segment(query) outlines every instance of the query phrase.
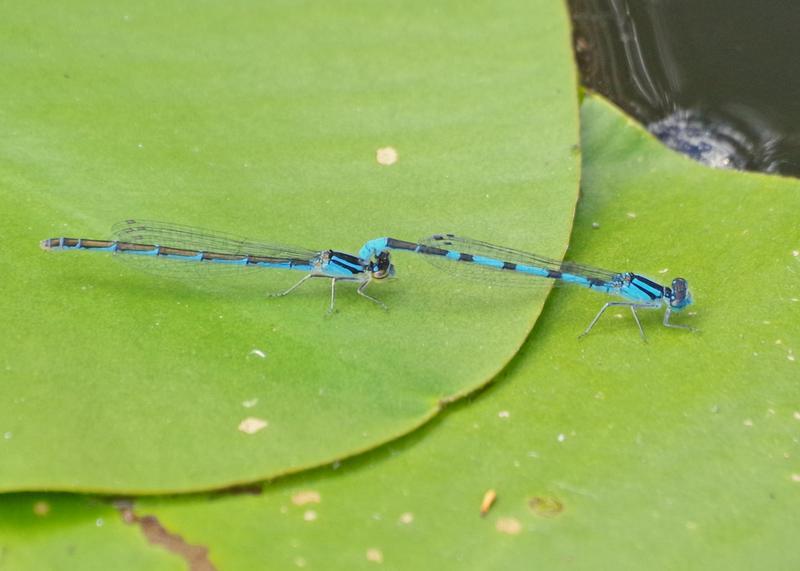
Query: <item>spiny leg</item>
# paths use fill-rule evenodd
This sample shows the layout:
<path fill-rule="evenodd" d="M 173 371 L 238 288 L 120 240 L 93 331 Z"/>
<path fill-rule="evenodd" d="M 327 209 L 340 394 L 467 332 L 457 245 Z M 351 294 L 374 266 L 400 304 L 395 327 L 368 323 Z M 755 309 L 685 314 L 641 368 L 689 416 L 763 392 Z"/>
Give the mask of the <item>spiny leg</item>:
<path fill-rule="evenodd" d="M 634 305 L 630 305 L 630 308 L 632 312 L 633 316 L 634 319 L 639 329 L 642 340 L 646 343 L 647 343 L 647 339 L 639 319 Z"/>
<path fill-rule="evenodd" d="M 643 329 L 639 321 L 638 316 L 635 311 L 635 307 L 646 308 L 655 308 L 660 307 L 656 304 L 621 302 L 607 302 L 596 315 L 584 332 L 578 336 L 581 338 L 586 336 L 591 330 L 606 310 L 607 309 L 612 306 L 627 306 L 631 308 L 636 322 L 638 326 L 643 339 L 646 341 L 646 338 L 644 334 Z"/>
<path fill-rule="evenodd" d="M 675 324 L 671 323 L 669 319 L 671 314 L 671 309 L 668 307 L 665 312 L 663 322 L 663 326 L 670 328 L 683 329 L 691 331 L 696 331 L 696 329 L 690 326 L 681 324 Z"/>
<path fill-rule="evenodd" d="M 371 281 L 367 280 L 362 283 L 357 289 L 357 293 L 382 307 L 384 310 L 388 310 L 388 307 L 384 303 L 377 299 L 365 293 L 364 290 Z"/>
<path fill-rule="evenodd" d="M 295 284 L 285 291 L 276 293 L 269 294 L 270 297 L 279 297 L 287 295 L 299 287 L 305 282 L 313 276 L 313 274 L 308 274 Z"/>
<path fill-rule="evenodd" d="M 596 315 L 584 332 L 579 335 L 578 338 L 581 338 L 587 335 L 592 329 L 602 315 L 608 307 L 612 305 L 615 302 L 606 302 L 600 310 Z"/>
<path fill-rule="evenodd" d="M 329 315 L 333 314 L 334 310 L 335 298 L 335 289 L 337 278 L 331 278 L 331 292 L 330 305 L 327 314 Z"/>

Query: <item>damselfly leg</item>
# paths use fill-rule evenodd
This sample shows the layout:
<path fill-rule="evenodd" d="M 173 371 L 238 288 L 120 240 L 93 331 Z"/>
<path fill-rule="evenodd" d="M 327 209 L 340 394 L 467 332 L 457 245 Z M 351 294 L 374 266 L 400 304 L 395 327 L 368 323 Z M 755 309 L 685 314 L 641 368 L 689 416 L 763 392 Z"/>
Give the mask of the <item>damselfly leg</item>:
<path fill-rule="evenodd" d="M 606 310 L 610 307 L 615 306 L 623 307 L 624 306 L 630 307 L 634 319 L 638 327 L 642 338 L 646 343 L 647 339 L 637 314 L 635 308 L 656 309 L 662 304 L 658 303 L 642 303 L 620 302 L 606 302 L 583 333 L 579 335 L 579 338 L 586 337 Z"/>
<path fill-rule="evenodd" d="M 357 289 L 357 293 L 362 296 L 371 301 L 377 304 L 385 310 L 388 310 L 388 307 L 384 303 L 377 299 L 365 293 L 364 290 L 371 281 L 367 280 L 362 283 Z"/>
<path fill-rule="evenodd" d="M 669 328 L 683 329 L 688 330 L 693 332 L 698 330 L 697 329 L 687 325 L 671 323 L 670 321 L 671 311 L 668 307 L 664 314 L 663 325 Z"/>
<path fill-rule="evenodd" d="M 312 274 L 308 274 L 296 283 L 286 290 L 282 292 L 270 293 L 269 296 L 272 297 L 281 297 L 289 294 L 295 290 L 308 280 L 315 276 Z"/>

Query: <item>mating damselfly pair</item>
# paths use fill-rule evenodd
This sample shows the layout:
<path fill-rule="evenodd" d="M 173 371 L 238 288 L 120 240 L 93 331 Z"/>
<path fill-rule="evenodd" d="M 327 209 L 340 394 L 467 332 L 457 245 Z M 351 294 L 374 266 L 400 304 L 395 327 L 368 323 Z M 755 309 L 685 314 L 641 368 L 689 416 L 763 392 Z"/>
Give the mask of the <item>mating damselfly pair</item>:
<path fill-rule="evenodd" d="M 629 307 L 643 339 L 645 335 L 636 310 L 665 307 L 663 326 L 690 330 L 689 326 L 670 323 L 670 316 L 691 304 L 692 300 L 686 279 L 676 277 L 669 288 L 634 272 L 615 272 L 558 260 L 449 234 L 437 234 L 416 243 L 386 237 L 367 241 L 357 255 L 333 250 L 313 250 L 250 240 L 229 234 L 180 225 L 144 220 L 127 220 L 114 226 L 111 239 L 94 239 L 61 237 L 42 240 L 41 247 L 46 250 L 85 250 L 169 261 L 179 265 L 190 264 L 202 269 L 262 268 L 300 271 L 306 273 L 296 284 L 275 296 L 287 295 L 312 278 L 331 279 L 330 313 L 334 308 L 337 281 L 356 282 L 358 294 L 385 308 L 383 303 L 364 291 L 372 281 L 381 281 L 396 275 L 390 251 L 403 251 L 423 255 L 427 260 L 460 276 L 487 276 L 500 282 L 542 283 L 548 280 L 575 285 L 624 299 L 605 303 L 581 336 L 588 334 L 609 306 Z"/>

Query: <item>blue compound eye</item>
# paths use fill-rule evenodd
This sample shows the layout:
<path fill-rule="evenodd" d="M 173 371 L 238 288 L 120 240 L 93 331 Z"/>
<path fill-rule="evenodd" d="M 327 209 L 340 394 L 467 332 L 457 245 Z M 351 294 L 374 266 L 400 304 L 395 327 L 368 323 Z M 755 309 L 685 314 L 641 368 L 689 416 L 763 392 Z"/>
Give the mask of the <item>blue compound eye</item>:
<path fill-rule="evenodd" d="M 394 274 L 394 268 L 390 261 L 390 254 L 384 251 L 379 254 L 376 260 L 372 265 L 371 269 L 373 279 L 382 279 L 390 276 Z"/>
<path fill-rule="evenodd" d="M 682 308 L 691 303 L 691 296 L 688 289 L 688 282 L 683 278 L 675 278 L 672 282 L 672 290 L 673 296 L 670 302 L 670 306 L 677 309 Z"/>

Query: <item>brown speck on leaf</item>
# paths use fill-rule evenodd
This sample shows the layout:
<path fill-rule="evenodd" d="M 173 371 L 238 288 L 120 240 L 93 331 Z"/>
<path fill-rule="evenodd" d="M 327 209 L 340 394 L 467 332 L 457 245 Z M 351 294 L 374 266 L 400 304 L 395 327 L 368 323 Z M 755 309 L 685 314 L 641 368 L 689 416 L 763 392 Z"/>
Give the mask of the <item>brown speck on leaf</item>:
<path fill-rule="evenodd" d="M 520 533 L 522 528 L 521 523 L 516 518 L 506 517 L 502 517 L 497 520 L 496 525 L 496 530 L 501 533 L 512 535 L 516 535 Z"/>
<path fill-rule="evenodd" d="M 51 507 L 49 503 L 45 501 L 41 500 L 34 503 L 33 508 L 33 513 L 39 517 L 43 517 L 49 514 Z"/>
<path fill-rule="evenodd" d="M 401 515 L 399 519 L 400 523 L 405 524 L 407 525 L 412 523 L 414 519 L 414 515 L 410 512 L 406 512 L 402 514 Z"/>
<path fill-rule="evenodd" d="M 317 504 L 321 502 L 321 497 L 318 491 L 312 490 L 306 490 L 295 493 L 292 497 L 291 500 L 294 505 L 301 506 L 310 503 L 317 503 Z"/>
<path fill-rule="evenodd" d="M 312 510 L 306 510 L 308 511 L 304 512 L 303 519 L 308 522 L 314 521 L 316 520 L 318 516 L 316 511 Z"/>
<path fill-rule="evenodd" d="M 366 557 L 368 561 L 378 563 L 383 563 L 383 554 L 381 550 L 376 548 L 369 548 L 366 553 Z"/>
<path fill-rule="evenodd" d="M 481 517 L 485 517 L 488 512 L 496 500 L 497 495 L 495 490 L 490 489 L 485 492 L 480 507 L 480 513 Z"/>
<path fill-rule="evenodd" d="M 123 521 L 130 525 L 138 525 L 149 543 L 161 546 L 167 550 L 183 558 L 186 562 L 189 571 L 217 571 L 216 567 L 208 560 L 208 548 L 198 545 L 192 545 L 186 542 L 180 535 L 171 533 L 162 526 L 155 516 L 139 516 L 134 512 L 131 502 L 115 502 L 115 506 L 121 515 Z"/>
<path fill-rule="evenodd" d="M 529 502 L 529 506 L 533 513 L 539 516 L 546 517 L 555 517 L 562 513 L 564 509 L 563 505 L 559 500 L 549 497 L 541 497 L 537 496 L 530 499 Z"/>
<path fill-rule="evenodd" d="M 398 159 L 398 154 L 397 150 L 392 147 L 383 147 L 376 150 L 376 159 L 379 164 L 386 166 L 392 165 L 396 163 Z"/>
<path fill-rule="evenodd" d="M 239 423 L 238 429 L 242 432 L 248 434 L 254 434 L 267 427 L 269 423 L 265 420 L 253 417 L 248 417 Z"/>

